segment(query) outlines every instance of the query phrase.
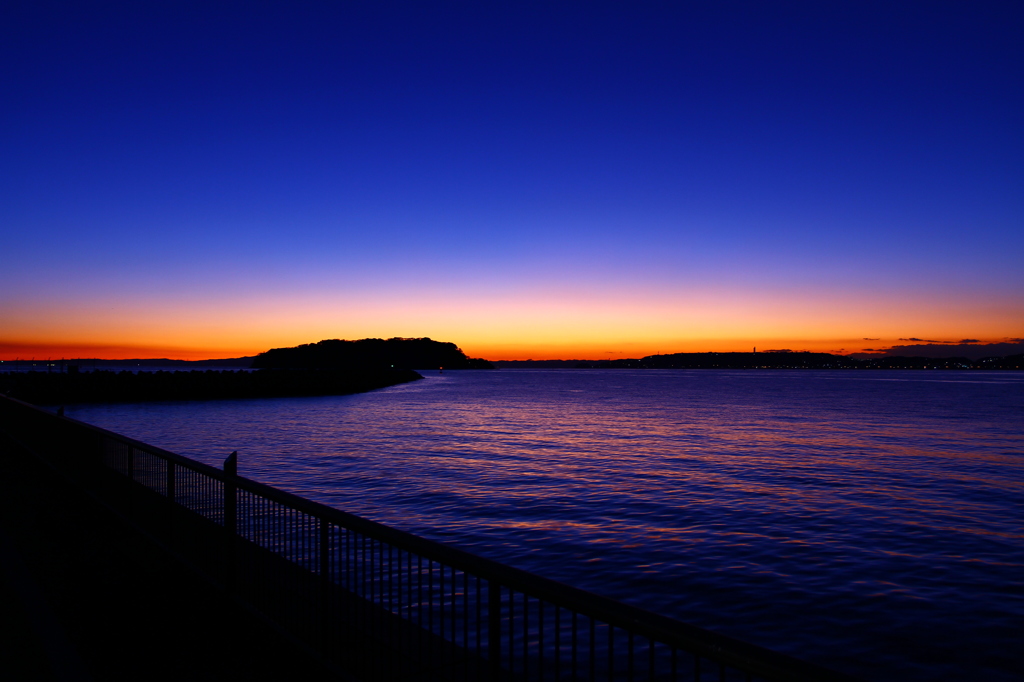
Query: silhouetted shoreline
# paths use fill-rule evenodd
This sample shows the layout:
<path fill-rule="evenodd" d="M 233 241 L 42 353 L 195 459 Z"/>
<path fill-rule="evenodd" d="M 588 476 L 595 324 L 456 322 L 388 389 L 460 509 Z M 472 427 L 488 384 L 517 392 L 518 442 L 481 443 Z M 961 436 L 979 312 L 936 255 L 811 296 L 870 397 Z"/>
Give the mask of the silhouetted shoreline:
<path fill-rule="evenodd" d="M 133 372 L 128 371 L 56 372 L 18 372 L 0 373 L 0 392 L 23 401 L 39 405 L 58 405 L 80 403 L 232 399 L 334 395 L 359 393 L 417 380 L 424 378 L 416 371 L 401 369 L 375 370 L 275 370 L 235 371 L 230 370 Z"/>
<path fill-rule="evenodd" d="M 963 370 L 1024 370 L 1024 354 L 973 360 L 963 357 L 938 358 L 897 356 L 863 359 L 825 353 L 797 352 L 724 353 L 707 352 L 703 353 L 681 353 L 649 356 L 637 359 L 597 360 L 518 360 L 492 361 L 500 369 L 526 368 L 569 369 L 816 369 L 820 370 L 839 369 L 932 369 Z"/>

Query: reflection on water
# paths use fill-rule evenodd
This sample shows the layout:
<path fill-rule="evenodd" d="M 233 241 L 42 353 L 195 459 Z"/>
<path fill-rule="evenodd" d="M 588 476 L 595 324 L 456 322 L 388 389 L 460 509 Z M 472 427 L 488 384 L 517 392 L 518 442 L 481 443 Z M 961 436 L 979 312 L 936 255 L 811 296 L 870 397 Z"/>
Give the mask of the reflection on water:
<path fill-rule="evenodd" d="M 67 414 L 216 465 L 237 448 L 243 474 L 378 521 L 446 541 L 525 569 L 872 679 L 1020 679 L 1024 673 L 1018 642 L 1024 607 L 1024 513 L 1024 374 L 970 372 L 571 370 L 458 371 L 360 396 L 74 407 Z"/>

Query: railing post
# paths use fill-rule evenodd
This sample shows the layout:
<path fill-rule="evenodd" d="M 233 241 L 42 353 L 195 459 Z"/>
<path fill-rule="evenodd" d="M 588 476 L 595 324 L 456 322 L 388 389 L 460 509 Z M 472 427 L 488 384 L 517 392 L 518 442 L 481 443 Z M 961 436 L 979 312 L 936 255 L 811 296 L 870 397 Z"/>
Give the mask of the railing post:
<path fill-rule="evenodd" d="M 323 655 L 330 658 L 330 639 L 329 635 L 331 610 L 330 589 L 331 578 L 330 571 L 330 523 L 325 519 L 319 516 L 319 550 L 318 554 L 321 592 L 320 603 L 320 632 Z"/>
<path fill-rule="evenodd" d="M 174 538 L 174 522 L 176 490 L 175 489 L 175 463 L 169 459 L 165 459 L 166 467 L 166 494 L 168 514 L 168 531 L 167 535 L 168 539 L 168 545 L 173 546 Z"/>
<path fill-rule="evenodd" d="M 223 504 L 224 514 L 224 524 L 226 540 L 225 585 L 230 592 L 233 588 L 235 573 L 235 551 L 237 528 L 237 486 L 236 482 L 237 470 L 237 451 L 233 451 L 225 461 L 224 466 L 225 477 L 224 482 L 224 500 Z"/>
<path fill-rule="evenodd" d="M 490 580 L 488 584 L 488 657 L 490 664 L 491 680 L 499 679 L 501 667 L 500 662 L 501 638 L 501 585 L 494 580 Z"/>
<path fill-rule="evenodd" d="M 133 515 L 135 511 L 136 486 L 134 485 L 135 479 L 135 446 L 127 446 L 127 462 L 126 462 L 127 476 L 130 482 L 127 488 L 127 494 L 128 498 L 127 503 L 128 512 Z"/>

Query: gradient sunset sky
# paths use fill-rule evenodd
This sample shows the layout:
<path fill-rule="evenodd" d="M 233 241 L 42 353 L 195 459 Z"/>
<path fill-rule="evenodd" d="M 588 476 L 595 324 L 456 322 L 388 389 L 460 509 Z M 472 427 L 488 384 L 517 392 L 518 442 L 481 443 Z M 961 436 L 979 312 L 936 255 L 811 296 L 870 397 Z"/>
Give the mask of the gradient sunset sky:
<path fill-rule="evenodd" d="M 0 24 L 0 181 L 0 359 L 60 357 L 232 357 L 329 338 L 424 337 L 455 342 L 471 356 L 491 359 L 636 357 L 661 352 L 787 348 L 844 352 L 891 346 L 901 338 L 995 342 L 1024 337 L 1024 2 L 822 2 L 471 2 L 5 3 Z"/>

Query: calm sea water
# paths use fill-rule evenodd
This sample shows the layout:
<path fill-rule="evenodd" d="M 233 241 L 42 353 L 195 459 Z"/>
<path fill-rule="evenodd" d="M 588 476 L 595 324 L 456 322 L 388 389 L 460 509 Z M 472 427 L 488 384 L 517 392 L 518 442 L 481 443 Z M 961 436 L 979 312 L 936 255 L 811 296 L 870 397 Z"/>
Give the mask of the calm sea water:
<path fill-rule="evenodd" d="M 873 680 L 1020 680 L 1024 673 L 1024 373 L 849 371 L 500 370 L 427 373 L 423 381 L 356 396 L 205 402 L 74 406 L 68 415 L 215 465 L 238 449 L 242 474 L 378 521 L 465 548 L 536 573 Z"/>

